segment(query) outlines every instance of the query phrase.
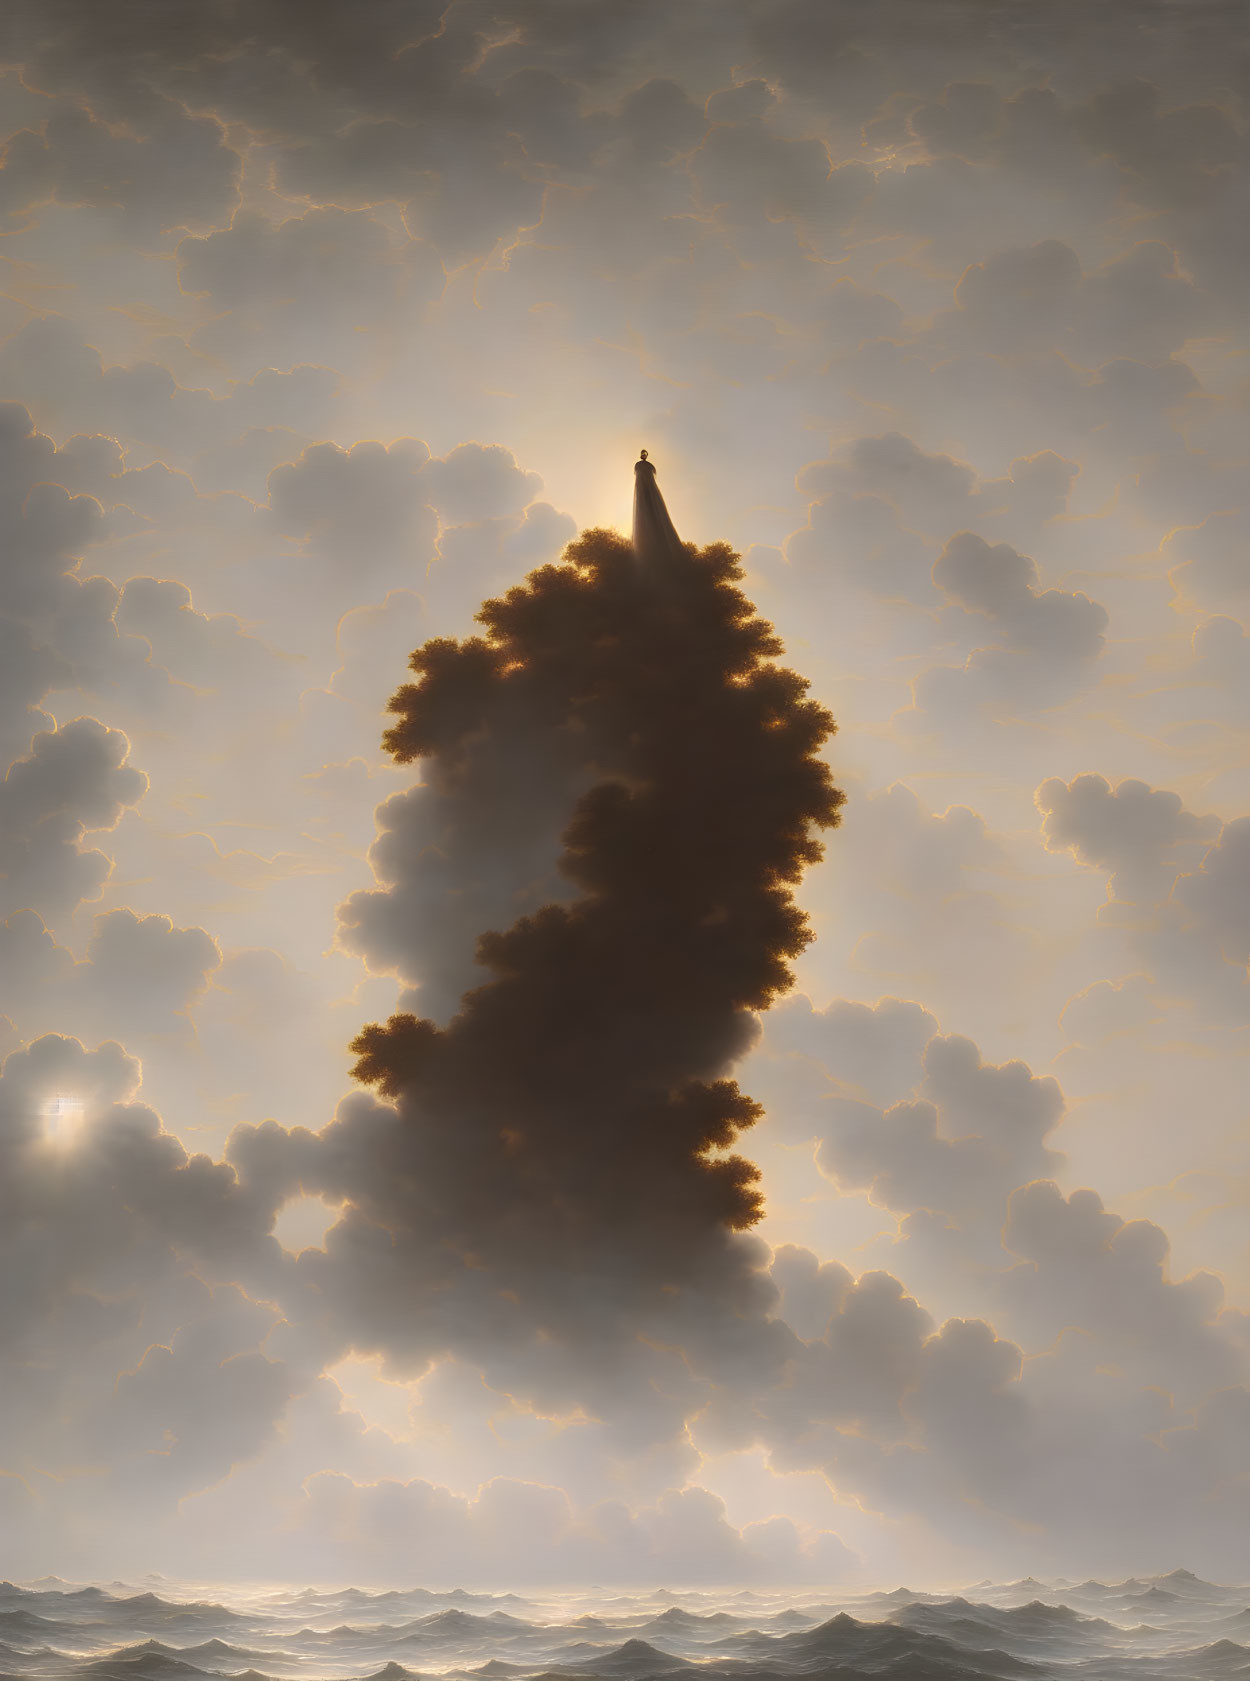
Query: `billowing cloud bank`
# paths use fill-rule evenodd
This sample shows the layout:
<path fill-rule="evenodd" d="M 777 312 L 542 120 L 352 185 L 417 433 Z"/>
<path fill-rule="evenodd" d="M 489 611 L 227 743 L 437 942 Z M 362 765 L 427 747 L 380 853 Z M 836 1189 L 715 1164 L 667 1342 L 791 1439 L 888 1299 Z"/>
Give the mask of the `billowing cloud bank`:
<path fill-rule="evenodd" d="M 738 0 L 681 7 L 487 3 L 151 8 L 60 0 L 0 20 L 0 506 L 7 562 L 0 611 L 0 1155 L 0 1569 L 19 1575 L 170 1568 L 217 1575 L 724 1581 L 1195 1570 L 1250 1574 L 1250 1262 L 1244 1102 L 1250 941 L 1245 49 L 1236 8 Z M 690 550 L 661 578 L 626 547 L 629 461 L 645 442 Z M 775 625 L 807 696 L 738 589 Z"/>

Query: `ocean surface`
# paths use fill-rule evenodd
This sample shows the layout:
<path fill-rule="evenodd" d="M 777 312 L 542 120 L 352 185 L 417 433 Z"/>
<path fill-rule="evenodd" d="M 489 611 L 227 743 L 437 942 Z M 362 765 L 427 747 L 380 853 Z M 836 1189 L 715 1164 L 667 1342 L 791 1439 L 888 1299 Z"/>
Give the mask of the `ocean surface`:
<path fill-rule="evenodd" d="M 176 1589 L 167 1583 L 78 1585 L 47 1578 L 26 1585 L 0 1584 L 0 1677 L 80 1678 L 84 1681 L 188 1681 L 222 1676 L 299 1681 L 408 1681 L 417 1677 L 641 1681 L 698 1668 L 707 1681 L 787 1681 L 788 1677 L 896 1678 L 900 1681 L 1082 1677 L 1090 1681 L 1207 1681 L 1250 1676 L 1250 1588 L 1216 1586 L 1180 1569 L 1166 1576 L 1112 1583 L 982 1582 L 955 1596 L 899 1589 L 876 1593 L 723 1591 L 540 1594 L 294 1589 Z"/>

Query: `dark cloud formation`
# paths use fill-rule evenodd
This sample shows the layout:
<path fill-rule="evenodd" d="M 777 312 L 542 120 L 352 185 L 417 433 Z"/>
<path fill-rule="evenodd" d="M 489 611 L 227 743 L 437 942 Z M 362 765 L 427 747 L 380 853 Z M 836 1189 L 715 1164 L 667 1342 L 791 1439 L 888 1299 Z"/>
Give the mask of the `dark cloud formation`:
<path fill-rule="evenodd" d="M 724 545 L 650 561 L 613 534 L 594 530 L 571 545 L 564 560 L 480 610 L 485 637 L 427 643 L 411 661 L 420 680 L 397 693 L 387 744 L 401 762 L 422 761 L 426 784 L 401 798 L 384 860 L 397 884 L 348 905 L 353 944 L 388 964 L 401 959 L 418 980 L 430 963 L 435 999 L 445 994 L 448 957 L 463 965 L 464 915 L 504 912 L 508 896 L 496 881 L 475 893 L 476 857 L 504 853 L 514 895 L 534 889 L 525 865 L 541 846 L 563 878 L 565 903 L 541 903 L 503 932 L 476 923 L 478 961 L 493 977 L 469 991 L 447 1027 L 406 1015 L 360 1035 L 358 1075 L 397 1102 L 397 1113 L 344 1117 L 319 1146 L 328 1159 L 357 1161 L 345 1190 L 368 1229 L 390 1234 L 398 1271 L 393 1288 L 414 1330 L 437 1307 L 450 1254 L 474 1258 L 483 1292 L 516 1302 L 495 1312 L 566 1342 L 604 1337 L 604 1303 L 555 1287 L 566 1276 L 600 1279 L 612 1319 L 653 1313 L 674 1287 L 737 1293 L 729 1234 L 758 1218 L 754 1168 L 726 1151 L 758 1109 L 725 1075 L 754 1037 L 753 1015 L 791 984 L 788 965 L 810 938 L 790 890 L 821 851 L 813 831 L 836 822 L 841 797 L 817 751 L 834 726 L 799 678 L 773 663 L 781 645 L 736 588 L 737 559 Z M 441 840 L 441 924 L 413 920 L 419 894 L 435 912 L 428 851 Z"/>

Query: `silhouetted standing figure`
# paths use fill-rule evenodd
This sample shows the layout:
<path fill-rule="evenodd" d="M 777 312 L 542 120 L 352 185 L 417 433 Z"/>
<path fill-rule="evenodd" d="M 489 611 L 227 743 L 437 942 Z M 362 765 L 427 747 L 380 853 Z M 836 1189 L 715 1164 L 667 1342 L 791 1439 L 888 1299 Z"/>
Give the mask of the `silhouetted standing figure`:
<path fill-rule="evenodd" d="M 635 466 L 635 488 L 633 526 L 633 546 L 639 557 L 660 560 L 680 553 L 683 546 L 669 515 L 663 498 L 656 483 L 656 468 L 648 458 L 648 451 L 643 449 Z"/>

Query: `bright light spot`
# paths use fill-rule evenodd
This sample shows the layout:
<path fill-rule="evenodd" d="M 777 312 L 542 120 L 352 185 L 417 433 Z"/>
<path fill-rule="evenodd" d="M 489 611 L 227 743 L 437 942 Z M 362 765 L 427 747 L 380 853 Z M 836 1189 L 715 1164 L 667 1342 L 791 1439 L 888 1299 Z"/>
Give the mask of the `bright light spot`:
<path fill-rule="evenodd" d="M 67 1146 L 74 1142 L 83 1125 L 84 1117 L 84 1105 L 79 1098 L 63 1093 L 56 1093 L 45 1102 L 42 1109 L 44 1133 L 48 1141 L 60 1147 Z"/>
<path fill-rule="evenodd" d="M 326 1232 L 338 1221 L 340 1209 L 318 1195 L 301 1195 L 287 1201 L 278 1213 L 273 1229 L 273 1234 L 285 1250 L 294 1254 L 309 1248 L 323 1249 Z"/>
<path fill-rule="evenodd" d="M 397 1439 L 409 1437 L 412 1432 L 410 1411 L 416 1392 L 414 1386 L 381 1377 L 382 1359 L 378 1356 L 364 1357 L 349 1355 L 327 1370 L 326 1374 L 339 1386 L 346 1407 L 362 1416 L 367 1424 L 383 1429 Z"/>

